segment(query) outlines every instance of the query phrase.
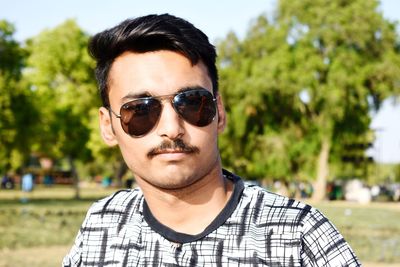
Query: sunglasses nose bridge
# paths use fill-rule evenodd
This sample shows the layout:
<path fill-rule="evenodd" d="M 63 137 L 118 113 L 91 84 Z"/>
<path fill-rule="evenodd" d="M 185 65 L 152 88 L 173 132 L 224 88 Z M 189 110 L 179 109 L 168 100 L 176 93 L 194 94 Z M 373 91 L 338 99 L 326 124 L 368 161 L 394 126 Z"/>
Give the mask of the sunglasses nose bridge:
<path fill-rule="evenodd" d="M 164 111 L 166 102 L 168 103 L 174 112 L 178 113 L 177 115 L 179 115 L 178 109 L 177 111 L 176 106 L 174 100 L 176 94 L 172 94 L 174 95 L 166 95 L 157 97 L 157 99 L 160 103 L 162 107 L 162 109 L 161 113 L 165 112 Z M 162 116 L 162 114 L 159 115 Z"/>
<path fill-rule="evenodd" d="M 170 95 L 166 95 L 154 97 L 158 100 L 162 107 L 163 110 L 164 108 L 165 102 L 168 102 L 175 111 L 179 114 L 178 109 L 177 111 L 176 106 L 174 100 L 174 99 L 176 96 L 176 94 L 172 94 Z M 161 117 L 161 114 L 160 115 Z"/>
<path fill-rule="evenodd" d="M 172 139 L 174 139 L 183 134 L 184 130 L 183 131 L 182 119 L 183 119 L 177 110 L 174 104 L 173 100 L 175 95 L 157 97 L 157 100 L 161 103 L 162 109 L 159 115 L 158 121 L 156 126 L 157 132 L 160 136 L 167 136 Z M 165 103 L 166 100 L 169 104 Z"/>
<path fill-rule="evenodd" d="M 177 94 L 172 94 L 170 95 L 165 95 L 154 97 L 156 99 L 161 103 L 164 104 L 165 101 L 169 100 L 170 103 L 173 103 L 173 99 L 176 95 Z"/>

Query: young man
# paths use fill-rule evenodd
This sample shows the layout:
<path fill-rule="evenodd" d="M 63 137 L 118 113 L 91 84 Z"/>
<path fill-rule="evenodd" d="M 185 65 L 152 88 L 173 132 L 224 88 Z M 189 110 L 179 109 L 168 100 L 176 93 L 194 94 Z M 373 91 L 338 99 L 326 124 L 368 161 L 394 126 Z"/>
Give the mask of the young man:
<path fill-rule="evenodd" d="M 90 43 L 90 52 L 97 62 L 96 73 L 104 106 L 99 109 L 101 132 L 104 141 L 111 146 L 118 145 L 126 163 L 135 176 L 139 189 L 122 190 L 107 198 L 97 202 L 91 207 L 69 254 L 64 258 L 63 266 L 360 266 L 358 260 L 345 240 L 325 217 L 312 207 L 269 192 L 259 187 L 247 185 L 237 176 L 222 169 L 217 143 L 218 134 L 224 130 L 226 119 L 223 103 L 218 91 L 218 76 L 215 64 L 216 52 L 205 34 L 186 21 L 168 14 L 147 16 L 125 21 L 113 28 L 95 35 Z"/>

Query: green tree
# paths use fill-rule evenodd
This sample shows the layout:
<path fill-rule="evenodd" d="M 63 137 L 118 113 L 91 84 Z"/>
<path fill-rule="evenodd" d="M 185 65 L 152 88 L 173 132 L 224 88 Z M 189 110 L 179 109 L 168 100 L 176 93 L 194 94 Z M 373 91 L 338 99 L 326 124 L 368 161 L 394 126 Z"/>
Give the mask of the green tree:
<path fill-rule="evenodd" d="M 6 21 L 2 20 L 0 22 L 0 118 L 0 172 L 14 170 L 20 167 L 29 155 L 31 137 L 35 123 L 35 116 L 37 112 L 32 102 L 32 92 L 21 81 L 21 73 L 24 65 L 25 53 L 18 42 L 13 39 L 13 34 L 15 30 L 14 26 Z"/>
<path fill-rule="evenodd" d="M 271 21 L 263 14 L 251 26 L 245 39 L 241 41 L 231 34 L 219 44 L 221 77 L 221 90 L 226 102 L 227 110 L 231 117 L 226 134 L 221 140 L 223 155 L 228 165 L 248 176 L 265 177 L 295 177 L 310 176 L 315 177 L 315 199 L 324 198 L 326 184 L 329 174 L 329 164 L 337 162 L 344 143 L 367 134 L 370 121 L 370 110 L 379 108 L 383 100 L 389 96 L 400 92 L 399 77 L 400 69 L 399 44 L 396 35 L 395 24 L 385 20 L 378 10 L 378 1 L 372 0 L 339 1 L 313 0 L 296 1 L 280 0 Z"/>
<path fill-rule="evenodd" d="M 63 158 L 68 159 L 76 184 L 78 183 L 78 175 L 76 169 L 76 161 L 87 161 L 91 159 L 91 152 L 87 145 L 90 134 L 90 112 L 99 106 L 96 90 L 96 85 L 93 73 L 94 63 L 87 52 L 88 35 L 79 28 L 75 21 L 69 20 L 53 29 L 44 31 L 36 37 L 28 41 L 27 47 L 29 54 L 25 76 L 35 94 L 36 105 L 40 108 L 40 116 L 39 120 L 40 128 L 35 138 L 34 150 L 43 155 L 58 159 Z M 78 189 L 75 197 L 79 197 Z"/>

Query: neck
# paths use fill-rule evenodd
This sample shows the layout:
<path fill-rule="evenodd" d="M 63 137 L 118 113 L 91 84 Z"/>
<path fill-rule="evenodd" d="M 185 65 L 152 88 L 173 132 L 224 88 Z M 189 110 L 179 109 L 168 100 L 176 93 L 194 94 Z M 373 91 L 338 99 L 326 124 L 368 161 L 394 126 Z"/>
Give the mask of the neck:
<path fill-rule="evenodd" d="M 202 232 L 218 215 L 225 206 L 231 196 L 233 189 L 233 183 L 226 179 L 222 174 L 222 170 L 219 163 L 217 167 L 191 185 L 184 188 L 174 190 L 158 188 L 147 183 L 142 179 L 138 179 L 138 183 L 142 190 L 148 206 L 153 216 L 161 223 L 177 232 L 194 235 Z"/>

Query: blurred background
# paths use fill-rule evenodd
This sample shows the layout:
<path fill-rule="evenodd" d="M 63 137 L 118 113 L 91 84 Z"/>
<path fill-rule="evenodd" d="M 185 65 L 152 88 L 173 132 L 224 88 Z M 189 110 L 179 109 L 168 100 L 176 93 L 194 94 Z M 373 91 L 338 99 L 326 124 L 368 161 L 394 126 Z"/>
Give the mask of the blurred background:
<path fill-rule="evenodd" d="M 0 266 L 58 266 L 71 245 L 88 208 L 92 202 L 122 188 L 135 186 L 135 179 L 127 169 L 117 149 L 108 148 L 102 143 L 98 128 L 97 111 L 100 104 L 93 72 L 94 62 L 87 53 L 87 43 L 91 36 L 128 18 L 154 13 L 170 13 L 186 19 L 205 32 L 217 49 L 221 92 L 228 115 L 228 125 L 219 142 L 224 167 L 269 190 L 313 204 L 332 220 L 366 266 L 400 266 L 400 84 L 400 2 L 395 0 L 333 0 L 199 1 L 191 3 L 181 0 L 165 1 L 91 0 L 81 1 L 19 0 L 11 1 L 1 0 L 0 9 Z"/>

